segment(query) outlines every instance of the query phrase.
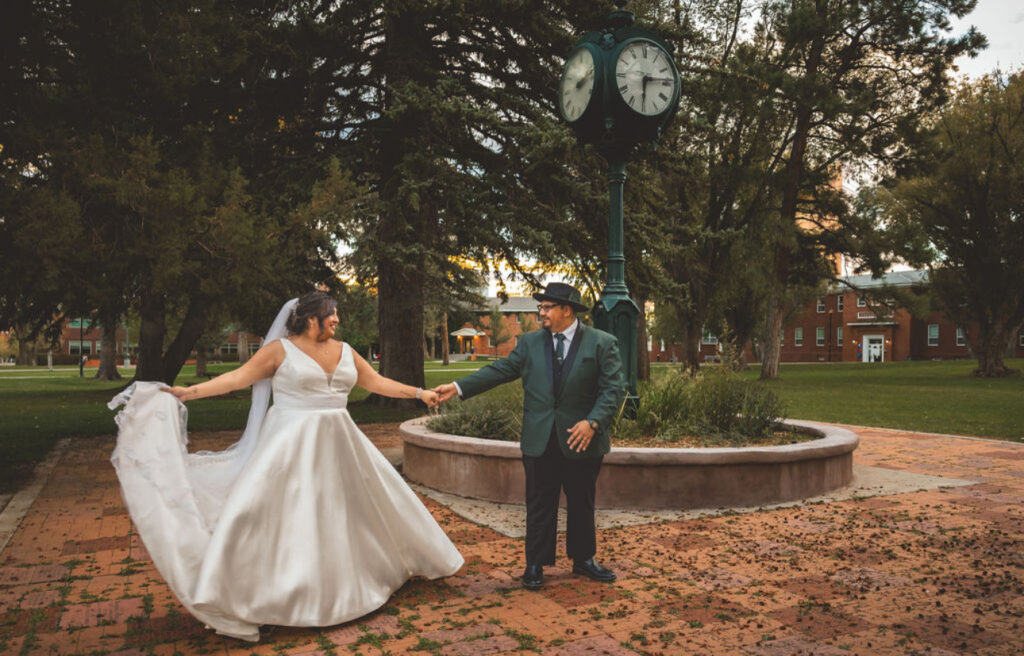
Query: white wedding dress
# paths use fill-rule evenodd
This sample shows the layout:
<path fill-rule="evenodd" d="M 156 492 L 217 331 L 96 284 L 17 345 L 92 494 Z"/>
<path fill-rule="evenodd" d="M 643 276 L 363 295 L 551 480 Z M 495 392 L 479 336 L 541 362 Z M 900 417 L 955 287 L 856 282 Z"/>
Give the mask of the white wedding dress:
<path fill-rule="evenodd" d="M 197 618 L 221 634 L 254 641 L 259 639 L 258 625 L 327 626 L 358 618 L 382 606 L 405 581 L 415 575 L 433 578 L 454 574 L 465 561 L 412 490 L 354 423 L 345 406 L 357 376 L 351 348 L 345 343 L 334 374 L 329 374 L 288 339 L 281 339 L 286 355 L 272 379 L 273 401 L 248 455 L 232 449 L 216 453 L 187 454 L 186 408 L 160 384 L 137 382 L 110 404 L 127 403 L 118 416 L 119 436 L 112 458 L 131 517 L 155 565 L 183 605 Z"/>

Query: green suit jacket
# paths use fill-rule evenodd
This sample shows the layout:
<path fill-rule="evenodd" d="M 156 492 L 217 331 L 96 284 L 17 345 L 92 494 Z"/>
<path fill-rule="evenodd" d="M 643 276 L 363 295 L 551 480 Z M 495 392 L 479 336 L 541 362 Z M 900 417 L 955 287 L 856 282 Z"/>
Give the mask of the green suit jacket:
<path fill-rule="evenodd" d="M 522 452 L 529 456 L 542 456 L 553 429 L 566 458 L 581 458 L 602 456 L 610 451 L 609 425 L 619 409 L 625 394 L 625 379 L 616 339 L 613 335 L 580 323 L 569 351 L 565 356 L 560 379 L 555 379 L 551 333 L 545 328 L 520 336 L 518 343 L 509 357 L 486 366 L 476 372 L 457 381 L 464 400 L 502 384 L 521 378 L 524 391 L 524 403 L 521 443 Z M 567 443 L 570 428 L 582 419 L 597 421 L 598 428 L 587 449 L 580 453 L 570 450 Z"/>

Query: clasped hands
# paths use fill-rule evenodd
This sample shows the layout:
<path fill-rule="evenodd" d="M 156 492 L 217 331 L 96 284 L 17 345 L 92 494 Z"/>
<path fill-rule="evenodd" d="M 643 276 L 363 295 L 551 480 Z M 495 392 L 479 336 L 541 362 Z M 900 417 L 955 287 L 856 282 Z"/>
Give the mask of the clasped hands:
<path fill-rule="evenodd" d="M 588 421 L 585 419 L 580 421 L 566 431 L 570 434 L 567 441 L 569 448 L 577 452 L 581 452 L 588 448 L 595 432 Z M 458 394 L 458 390 L 454 383 L 446 383 L 429 390 L 437 395 L 437 404 L 447 402 Z"/>

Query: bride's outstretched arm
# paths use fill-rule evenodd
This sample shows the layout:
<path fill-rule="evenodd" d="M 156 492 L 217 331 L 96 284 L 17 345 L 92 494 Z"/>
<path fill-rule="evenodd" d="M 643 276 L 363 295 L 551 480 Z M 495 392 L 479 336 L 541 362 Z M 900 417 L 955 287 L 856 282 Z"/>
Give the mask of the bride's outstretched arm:
<path fill-rule="evenodd" d="M 439 401 L 436 392 L 404 384 L 381 375 L 363 358 L 355 350 L 350 348 L 349 351 L 354 357 L 358 375 L 357 384 L 370 392 L 394 398 L 415 398 L 421 400 L 430 407 L 436 407 Z"/>
<path fill-rule="evenodd" d="M 259 349 L 245 364 L 238 368 L 197 385 L 186 387 L 175 386 L 165 390 L 173 394 L 181 401 L 188 401 L 227 393 L 234 390 L 246 387 L 261 379 L 272 376 L 284 357 L 284 348 L 277 340 Z"/>

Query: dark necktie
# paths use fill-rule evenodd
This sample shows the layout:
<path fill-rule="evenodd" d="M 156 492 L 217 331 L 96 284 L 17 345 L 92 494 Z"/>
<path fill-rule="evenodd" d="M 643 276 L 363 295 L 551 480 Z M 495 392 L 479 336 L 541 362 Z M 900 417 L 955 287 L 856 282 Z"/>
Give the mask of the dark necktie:
<path fill-rule="evenodd" d="M 561 333 L 556 333 L 555 336 L 557 343 L 555 350 L 555 356 L 558 363 L 560 366 L 563 362 L 564 354 L 564 349 L 565 335 Z"/>

